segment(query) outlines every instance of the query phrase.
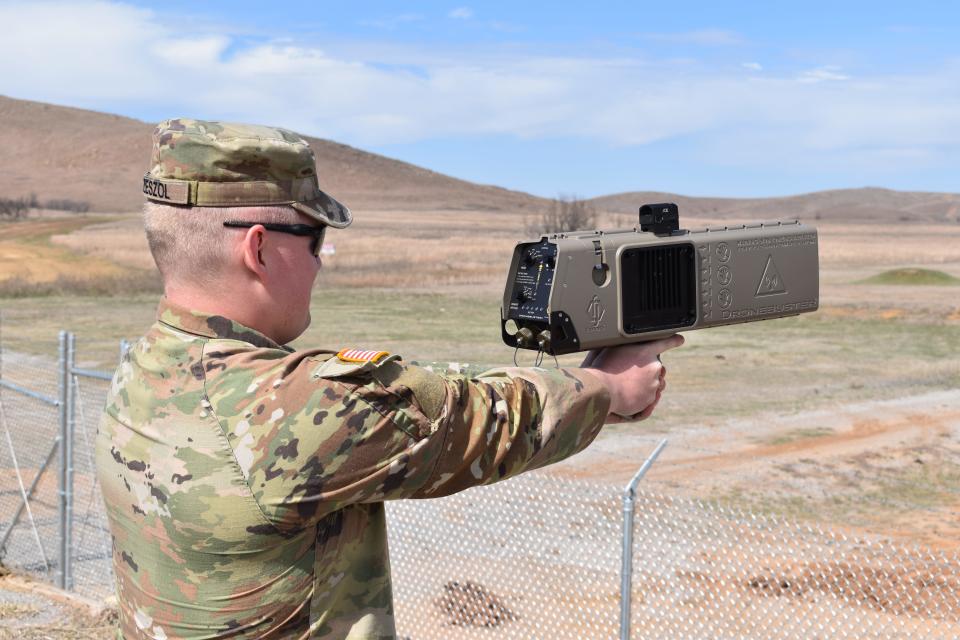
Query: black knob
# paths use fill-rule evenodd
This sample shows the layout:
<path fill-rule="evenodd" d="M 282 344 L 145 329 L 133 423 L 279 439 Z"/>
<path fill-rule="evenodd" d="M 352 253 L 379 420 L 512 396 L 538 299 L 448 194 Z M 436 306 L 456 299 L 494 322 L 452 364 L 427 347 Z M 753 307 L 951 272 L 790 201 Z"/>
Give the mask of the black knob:
<path fill-rule="evenodd" d="M 606 281 L 609 268 L 606 263 L 595 264 L 592 271 L 592 278 L 594 283 L 598 286 L 602 286 Z"/>

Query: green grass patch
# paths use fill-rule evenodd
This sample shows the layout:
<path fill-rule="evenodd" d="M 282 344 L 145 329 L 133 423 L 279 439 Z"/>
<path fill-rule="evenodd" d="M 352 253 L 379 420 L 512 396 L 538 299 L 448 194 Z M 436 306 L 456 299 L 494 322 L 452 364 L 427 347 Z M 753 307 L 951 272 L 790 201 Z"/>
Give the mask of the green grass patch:
<path fill-rule="evenodd" d="M 820 427 L 804 428 L 794 429 L 778 435 L 756 441 L 760 444 L 777 446 L 799 441 L 832 435 L 835 433 L 833 429 Z"/>
<path fill-rule="evenodd" d="M 756 489 L 733 487 L 713 493 L 708 499 L 710 503 L 733 509 L 801 521 L 828 522 L 838 525 L 865 527 L 884 526 L 907 513 L 920 509 L 948 509 L 956 504 L 956 496 L 960 488 L 960 465 L 954 459 L 939 459 L 931 456 L 924 465 L 912 464 L 892 468 L 872 467 L 866 478 L 860 478 L 846 486 L 835 486 L 825 496 L 820 490 L 809 496 L 782 494 Z M 822 471 L 817 471 L 813 477 L 822 477 Z"/>
<path fill-rule="evenodd" d="M 861 281 L 862 284 L 896 285 L 903 286 L 953 286 L 960 285 L 960 279 L 941 271 L 918 268 L 901 268 L 883 272 Z"/>
<path fill-rule="evenodd" d="M 129 269 L 124 272 L 107 276 L 87 277 L 77 277 L 61 275 L 52 280 L 39 282 L 18 276 L 0 280 L 0 299 L 71 296 L 100 296 L 105 297 L 128 296 L 151 293 L 158 295 L 162 294 L 163 289 L 159 274 L 154 271 L 146 271 Z"/>
<path fill-rule="evenodd" d="M 960 352 L 960 325 L 857 318 L 806 313 L 796 317 L 688 332 L 685 347 L 664 354 L 669 387 L 655 421 L 647 427 L 709 422 L 767 412 L 788 413 L 834 406 L 840 403 L 960 387 L 960 360 L 950 356 Z M 311 305 L 313 325 L 293 343 L 295 347 L 337 350 L 349 347 L 385 350 L 402 355 L 406 361 L 452 361 L 494 366 L 513 365 L 514 351 L 501 342 L 499 323 L 499 295 L 494 292 L 473 293 L 466 291 L 427 292 L 393 289 L 317 288 Z M 63 328 L 77 333 L 78 355 L 90 366 L 114 366 L 120 339 L 140 337 L 153 321 L 159 295 L 118 293 L 112 296 L 56 295 L 0 299 L 3 348 L 56 358 L 57 332 Z M 558 358 L 562 366 L 577 366 L 583 355 L 575 354 Z M 534 352 L 519 351 L 517 362 L 528 366 L 534 364 Z M 784 438 L 817 437 L 819 432 L 800 431 L 784 434 Z M 554 366 L 551 357 L 542 366 Z"/>
<path fill-rule="evenodd" d="M 889 472 L 878 474 L 873 487 L 862 498 L 868 502 L 872 500 L 897 510 L 910 510 L 914 508 L 934 508 L 955 505 L 957 492 L 960 491 L 960 464 L 952 460 L 932 460 L 921 465 L 915 465 L 901 472 Z"/>

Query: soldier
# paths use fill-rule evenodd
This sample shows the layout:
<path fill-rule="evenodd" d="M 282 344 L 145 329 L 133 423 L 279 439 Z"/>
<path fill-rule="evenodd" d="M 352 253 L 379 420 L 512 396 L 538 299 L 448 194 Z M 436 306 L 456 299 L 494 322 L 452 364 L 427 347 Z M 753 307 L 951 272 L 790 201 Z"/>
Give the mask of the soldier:
<path fill-rule="evenodd" d="M 399 356 L 375 349 L 295 350 L 285 346 L 308 327 L 310 297 L 326 227 L 345 228 L 353 221 L 349 210 L 319 189 L 314 156 L 305 141 L 290 131 L 265 127 L 178 119 L 161 123 L 155 130 L 151 169 L 144 179 L 146 234 L 165 286 L 155 325 L 129 351 L 115 374 L 97 436 L 97 464 L 111 529 L 122 638 L 391 638 L 395 636 L 383 500 L 442 496 L 560 461 L 589 445 L 605 422 L 648 417 L 666 385 L 659 353 L 682 343 L 681 337 L 594 353 L 581 369 L 501 368 L 475 375 L 436 372 L 403 363 Z"/>

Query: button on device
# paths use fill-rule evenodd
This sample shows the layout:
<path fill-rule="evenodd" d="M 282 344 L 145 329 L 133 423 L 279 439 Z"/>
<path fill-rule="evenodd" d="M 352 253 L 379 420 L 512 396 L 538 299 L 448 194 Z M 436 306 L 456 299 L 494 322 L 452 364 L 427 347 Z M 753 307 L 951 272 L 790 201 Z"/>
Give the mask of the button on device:
<path fill-rule="evenodd" d="M 609 266 L 605 263 L 595 264 L 592 270 L 592 278 L 594 283 L 598 286 L 602 286 L 606 281 L 607 277 L 607 273 L 609 270 Z"/>

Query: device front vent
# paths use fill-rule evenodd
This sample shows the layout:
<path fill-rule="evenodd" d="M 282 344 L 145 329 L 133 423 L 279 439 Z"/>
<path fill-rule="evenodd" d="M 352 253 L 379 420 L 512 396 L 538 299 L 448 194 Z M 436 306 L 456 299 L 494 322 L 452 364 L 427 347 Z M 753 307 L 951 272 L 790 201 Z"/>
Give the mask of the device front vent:
<path fill-rule="evenodd" d="M 623 324 L 626 333 L 636 333 L 688 326 L 694 323 L 696 317 L 695 298 L 695 256 L 693 246 L 688 243 L 662 246 L 638 247 L 625 250 L 621 256 L 621 272 Z"/>

